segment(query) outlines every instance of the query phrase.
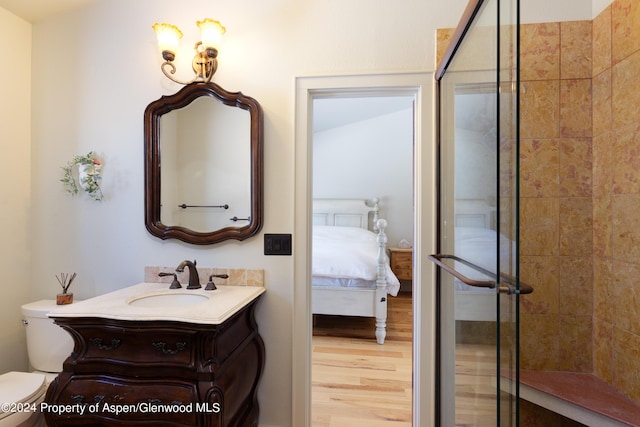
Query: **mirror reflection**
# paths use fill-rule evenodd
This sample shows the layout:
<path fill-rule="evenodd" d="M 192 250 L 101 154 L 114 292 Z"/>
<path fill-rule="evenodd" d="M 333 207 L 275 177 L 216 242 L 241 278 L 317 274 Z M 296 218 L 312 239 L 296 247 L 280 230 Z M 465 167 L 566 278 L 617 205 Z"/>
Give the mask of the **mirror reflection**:
<path fill-rule="evenodd" d="M 238 92 L 228 92 L 213 83 L 192 83 L 171 96 L 164 96 L 150 104 L 145 111 L 145 226 L 151 234 L 162 239 L 176 238 L 192 244 L 213 244 L 229 239 L 243 240 L 256 234 L 261 229 L 263 208 L 262 123 L 262 110 L 257 101 Z"/>
<path fill-rule="evenodd" d="M 202 97 L 193 101 L 190 105 L 163 115 L 160 121 L 161 177 L 161 223 L 182 226 L 198 232 L 205 232 L 229 226 L 236 227 L 246 225 L 250 218 L 251 184 L 250 175 L 250 117 L 248 111 L 227 106 L 210 97 Z"/>

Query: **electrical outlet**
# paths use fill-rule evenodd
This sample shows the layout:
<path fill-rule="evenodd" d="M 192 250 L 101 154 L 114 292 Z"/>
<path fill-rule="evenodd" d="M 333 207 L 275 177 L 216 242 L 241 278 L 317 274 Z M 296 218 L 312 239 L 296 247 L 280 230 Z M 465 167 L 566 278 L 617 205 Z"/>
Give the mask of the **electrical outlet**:
<path fill-rule="evenodd" d="M 292 255 L 292 234 L 264 234 L 264 255 Z"/>

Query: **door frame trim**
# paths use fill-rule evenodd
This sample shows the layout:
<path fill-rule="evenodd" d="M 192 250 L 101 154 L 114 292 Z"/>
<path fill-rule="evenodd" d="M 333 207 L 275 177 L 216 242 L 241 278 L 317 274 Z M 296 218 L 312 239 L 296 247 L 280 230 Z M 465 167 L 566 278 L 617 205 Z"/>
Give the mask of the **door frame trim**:
<path fill-rule="evenodd" d="M 435 311 L 435 266 L 425 257 L 436 250 L 436 165 L 434 99 L 435 80 L 432 72 L 408 73 L 296 77 L 295 112 L 295 144 L 294 245 L 295 249 L 292 333 L 292 426 L 311 427 L 311 345 L 312 323 L 310 281 L 311 247 L 312 151 L 309 143 L 311 139 L 312 105 L 314 97 L 336 95 L 346 93 L 394 93 L 415 94 L 414 149 L 414 224 L 413 319 L 413 426 L 435 427 Z"/>

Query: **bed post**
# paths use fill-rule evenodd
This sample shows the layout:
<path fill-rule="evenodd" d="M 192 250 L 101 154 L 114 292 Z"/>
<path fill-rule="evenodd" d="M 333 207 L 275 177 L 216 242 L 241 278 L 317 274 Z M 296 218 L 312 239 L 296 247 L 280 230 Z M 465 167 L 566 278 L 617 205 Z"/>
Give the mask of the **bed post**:
<path fill-rule="evenodd" d="M 372 228 L 373 232 L 377 233 L 379 231 L 379 227 L 378 224 L 380 207 L 379 206 L 380 202 L 379 198 L 376 197 L 372 199 L 372 205 L 373 203 L 372 210 L 373 214 L 372 223 Z M 368 224 L 367 227 L 368 229 Z"/>
<path fill-rule="evenodd" d="M 379 231 L 376 239 L 378 247 L 377 260 L 377 274 L 375 299 L 376 333 L 375 331 L 376 339 L 378 344 L 383 344 L 386 336 L 387 300 L 387 272 L 386 270 L 387 256 L 386 252 L 387 238 L 385 231 L 388 224 L 385 219 L 380 219 L 375 222 L 376 227 Z"/>

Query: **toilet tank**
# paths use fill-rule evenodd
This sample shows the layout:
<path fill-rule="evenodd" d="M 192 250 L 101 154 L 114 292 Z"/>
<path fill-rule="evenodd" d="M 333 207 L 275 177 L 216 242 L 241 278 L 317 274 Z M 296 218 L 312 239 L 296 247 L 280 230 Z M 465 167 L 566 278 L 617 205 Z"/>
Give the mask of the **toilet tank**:
<path fill-rule="evenodd" d="M 25 326 L 29 361 L 32 368 L 39 371 L 56 373 L 61 371 L 63 362 L 71 353 L 73 349 L 73 341 L 70 334 L 54 323 L 46 314 L 57 307 L 55 300 L 41 300 L 23 305 L 22 308 L 23 322 Z"/>

